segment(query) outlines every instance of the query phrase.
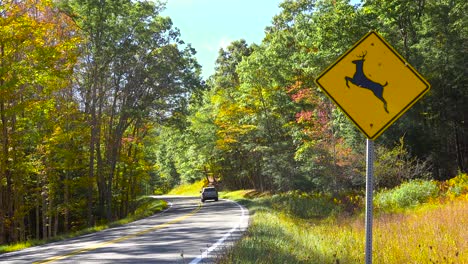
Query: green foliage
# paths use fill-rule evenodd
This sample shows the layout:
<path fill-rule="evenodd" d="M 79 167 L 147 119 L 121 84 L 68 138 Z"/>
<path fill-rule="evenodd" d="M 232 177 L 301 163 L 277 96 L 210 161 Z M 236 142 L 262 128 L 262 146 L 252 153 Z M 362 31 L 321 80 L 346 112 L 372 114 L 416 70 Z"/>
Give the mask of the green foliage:
<path fill-rule="evenodd" d="M 248 206 L 250 211 L 254 213 L 257 211 L 273 211 L 282 213 L 292 218 L 311 219 L 323 219 L 337 214 L 342 211 L 342 207 L 341 203 L 330 195 L 321 193 L 308 193 L 297 191 L 292 191 L 278 194 L 260 193 L 254 190 L 240 190 L 238 191 L 222 193 L 222 198 L 232 199 L 236 200 Z"/>
<path fill-rule="evenodd" d="M 55 8 L 52 1 L 45 0 L 41 1 L 2 2 L 0 6 L 0 111 L 1 120 L 0 127 L 1 132 L 0 137 L 1 146 L 0 159 L 0 194 L 2 198 L 0 204 L 0 244 L 22 240 L 34 236 L 32 228 L 26 230 L 25 225 L 26 219 L 33 219 L 34 209 L 42 205 L 43 226 L 47 226 L 45 219 L 58 211 L 57 203 L 49 203 L 53 200 L 59 200 L 62 188 L 61 180 L 55 168 L 55 163 L 49 152 L 49 139 L 53 137 L 56 123 L 60 123 L 68 113 L 58 114 L 62 102 L 61 97 L 71 82 L 70 76 L 78 59 L 78 48 L 82 40 L 77 28 L 71 19 Z M 52 233 L 50 227 L 45 233 Z M 69 163 L 61 165 L 68 168 Z M 36 217 L 35 221 L 41 221 Z"/>
<path fill-rule="evenodd" d="M 80 61 L 80 71 L 77 77 L 79 85 L 75 92 L 81 95 L 81 104 L 86 105 L 84 112 L 85 120 L 93 127 L 90 131 L 88 173 L 96 182 L 98 194 L 96 201 L 88 194 L 88 223 L 92 220 L 92 214 L 109 221 L 117 215 L 122 218 L 133 208 L 131 201 L 141 194 L 151 193 L 155 189 L 167 190 L 178 180 L 177 166 L 187 167 L 184 161 L 181 157 L 177 163 L 172 162 L 174 147 L 166 145 L 159 149 L 152 145 L 158 143 L 162 125 L 183 128 L 191 93 L 200 88 L 199 66 L 193 57 L 194 51 L 191 47 L 184 44 L 177 29 L 173 28 L 171 18 L 159 16 L 165 5 L 159 2 L 109 1 L 85 1 L 77 0 L 69 2 L 70 9 L 78 14 L 77 21 L 88 40 L 83 47 L 83 56 L 87 58 Z M 89 183 L 88 192 L 93 192 L 93 183 Z M 158 158 L 162 164 L 153 165 Z M 94 210 L 92 203 L 98 203 Z M 113 212 L 114 208 L 119 208 L 117 212 Z"/>
<path fill-rule="evenodd" d="M 152 193 L 154 189 L 167 190 L 173 186 L 173 175 L 165 175 L 155 164 L 159 154 L 155 146 L 161 124 L 183 128 L 192 93 L 201 88 L 200 67 L 194 58 L 194 50 L 183 42 L 177 29 L 173 28 L 171 18 L 159 16 L 165 4 L 157 2 L 121 0 L 90 1 L 70 0 L 56 2 L 48 0 L 33 1 L 3 2 L 0 6 L 0 140 L 1 146 L 0 163 L 0 244 L 26 240 L 30 238 L 45 239 L 85 227 L 124 218 L 135 209 L 137 196 Z M 183 168 L 188 167 L 180 157 L 179 162 Z M 168 161 L 164 171 L 173 164 Z"/>
<path fill-rule="evenodd" d="M 418 205 L 429 201 L 429 199 L 434 198 L 439 194 L 439 189 L 437 183 L 433 181 L 418 180 L 414 180 L 402 184 L 394 189 L 386 190 L 381 191 L 376 195 L 375 200 L 376 207 L 380 210 L 387 211 L 396 211 L 410 207 L 414 207 Z"/>
<path fill-rule="evenodd" d="M 468 37 L 466 28 L 467 20 L 463 10 L 467 9 L 467 1 L 401 1 L 365 1 L 369 5 L 364 9 L 377 15 L 381 14 L 380 21 L 385 24 L 387 38 L 408 60 L 419 71 L 427 78 L 431 85 L 431 90 L 427 96 L 407 113 L 383 136 L 390 137 L 394 140 L 404 133 L 407 145 L 411 153 L 421 158 L 430 158 L 433 165 L 433 177 L 440 180 L 449 179 L 460 171 L 467 171 L 467 151 L 460 146 L 466 145 L 468 128 L 466 116 L 458 114 L 468 111 L 466 102 L 468 97 L 467 89 L 460 89 L 467 81 L 463 52 L 459 49 L 465 44 Z"/>
<path fill-rule="evenodd" d="M 132 216 L 131 218 L 135 220 L 140 219 L 151 216 L 158 212 L 162 211 L 163 209 L 167 208 L 167 202 L 161 200 L 146 196 L 142 196 L 136 200 L 136 209 L 133 214 L 132 212 Z"/>
<path fill-rule="evenodd" d="M 464 195 L 468 194 L 468 174 L 466 173 L 462 173 L 451 179 L 446 181 L 447 187 L 448 187 L 447 191 L 447 195 L 450 197 L 456 197 L 466 194 Z"/>
<path fill-rule="evenodd" d="M 227 199 L 241 201 L 239 200 L 251 199 L 260 197 L 271 196 L 269 195 L 260 193 L 254 190 L 238 190 L 236 191 L 220 192 L 220 197 Z"/>
<path fill-rule="evenodd" d="M 375 154 L 376 158 L 374 164 L 375 185 L 376 189 L 393 188 L 401 184 L 406 181 L 414 179 L 428 179 L 430 176 L 430 166 L 428 161 L 420 161 L 418 158 L 410 156 L 402 138 L 401 138 L 399 143 L 390 149 L 386 148 L 382 146 L 378 146 Z"/>
<path fill-rule="evenodd" d="M 291 216 L 305 219 L 324 218 L 340 211 L 340 205 L 329 195 L 317 193 L 303 193 L 295 191 L 282 194 L 273 195 L 270 199 L 273 208 L 278 211 L 283 212 Z"/>
<path fill-rule="evenodd" d="M 201 191 L 203 187 L 207 186 L 207 184 L 206 180 L 202 180 L 189 184 L 184 184 L 177 186 L 168 193 L 168 194 L 173 195 L 184 195 L 195 196 L 199 196 Z"/>
<path fill-rule="evenodd" d="M 221 178 L 227 187 L 282 191 L 293 190 L 339 192 L 346 189 L 358 189 L 363 187 L 364 161 L 364 139 L 348 120 L 317 89 L 313 80 L 316 76 L 370 29 L 376 29 L 431 81 L 433 94 L 442 94 L 417 104 L 384 134 L 377 150 L 376 175 L 377 188 L 392 188 L 409 179 L 451 176 L 467 167 L 465 145 L 467 122 L 456 112 L 462 112 L 466 104 L 459 104 L 466 96 L 463 89 L 455 89 L 464 83 L 460 51 L 466 36 L 460 11 L 467 5 L 461 1 L 432 2 L 399 0 L 382 3 L 378 1 L 366 1 L 361 5 L 352 5 L 346 0 L 303 1 L 286 1 L 279 6 L 283 9 L 273 20 L 261 44 L 248 46 L 243 40 L 233 42 L 228 48 L 220 50 L 215 73 L 208 82 L 209 91 L 204 94 L 200 105 L 193 106 L 189 119 L 188 130 L 180 140 L 185 145 L 173 160 L 181 160 L 174 171 L 195 179 L 210 175 Z M 443 131 L 450 126 L 450 140 L 455 148 L 450 148 Z M 449 86 L 443 74 L 453 76 Z M 442 105 L 460 97 L 454 105 Z M 439 147 L 432 146 L 432 141 L 440 143 Z M 447 63 L 440 63 L 446 54 Z M 444 87 L 456 88 L 448 92 Z M 455 72 L 446 72 L 451 66 Z M 404 134 L 405 144 L 400 140 Z M 438 43 L 437 47 L 429 43 Z M 446 18 L 444 12 L 450 13 Z"/>

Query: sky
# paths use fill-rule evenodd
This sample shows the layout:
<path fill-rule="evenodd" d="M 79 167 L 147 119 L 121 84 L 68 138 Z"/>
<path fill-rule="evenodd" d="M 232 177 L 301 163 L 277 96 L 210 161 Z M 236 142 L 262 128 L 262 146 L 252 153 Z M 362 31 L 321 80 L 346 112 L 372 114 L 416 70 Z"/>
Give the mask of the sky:
<path fill-rule="evenodd" d="M 197 60 L 202 67 L 202 76 L 205 80 L 214 73 L 215 62 L 220 48 L 225 48 L 233 41 L 241 39 L 245 39 L 248 44 L 256 43 L 260 44 L 265 35 L 264 29 L 271 24 L 273 17 L 280 12 L 279 5 L 283 0 L 167 0 L 166 8 L 161 15 L 170 17 L 173 22 L 173 26 L 180 29 L 181 39 L 186 43 L 190 43 L 197 52 L 196 56 Z"/>

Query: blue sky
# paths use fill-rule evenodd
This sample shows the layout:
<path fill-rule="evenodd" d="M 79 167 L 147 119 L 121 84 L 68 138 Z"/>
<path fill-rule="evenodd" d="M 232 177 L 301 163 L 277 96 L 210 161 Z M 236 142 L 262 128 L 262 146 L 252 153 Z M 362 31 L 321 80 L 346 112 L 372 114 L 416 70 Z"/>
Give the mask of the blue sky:
<path fill-rule="evenodd" d="M 191 43 L 197 52 L 196 56 L 198 61 L 202 66 L 203 70 L 202 74 L 205 79 L 214 73 L 214 66 L 220 47 L 226 48 L 233 40 L 245 39 L 249 44 L 254 43 L 260 44 L 265 35 L 264 29 L 271 24 L 272 19 L 274 15 L 279 14 L 280 10 L 279 5 L 283 0 L 167 0 L 166 10 L 161 15 L 168 16 L 172 19 L 174 26 L 180 29 L 182 39 L 187 43 Z"/>

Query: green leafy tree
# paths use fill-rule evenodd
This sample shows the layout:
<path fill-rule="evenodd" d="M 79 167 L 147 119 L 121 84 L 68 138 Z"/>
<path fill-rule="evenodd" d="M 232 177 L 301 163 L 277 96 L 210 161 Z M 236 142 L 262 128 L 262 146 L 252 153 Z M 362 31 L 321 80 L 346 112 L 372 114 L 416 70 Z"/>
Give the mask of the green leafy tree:
<path fill-rule="evenodd" d="M 378 16 L 385 35 L 388 39 L 405 57 L 408 61 L 426 77 L 431 85 L 431 90 L 428 95 L 405 114 L 384 136 L 385 142 L 394 142 L 404 134 L 407 145 L 412 153 L 423 159 L 430 159 L 433 164 L 433 176 L 438 179 L 446 179 L 451 177 L 459 171 L 466 171 L 467 164 L 466 139 L 467 128 L 465 115 L 467 95 L 465 89 L 460 89 L 466 82 L 464 62 L 464 47 L 467 37 L 466 26 L 466 18 L 463 14 L 467 4 L 463 1 L 406 1 L 400 0 L 383 2 L 377 1 L 366 1 L 363 8 L 365 12 Z"/>
<path fill-rule="evenodd" d="M 159 16 L 163 4 L 148 2 L 115 1 L 73 1 L 72 6 L 80 16 L 79 22 L 89 39 L 85 47 L 86 56 L 81 62 L 82 74 L 78 88 L 91 129 L 89 162 L 88 223 L 92 222 L 94 209 L 92 195 L 94 189 L 92 182 L 96 182 L 99 195 L 98 204 L 96 212 L 106 212 L 99 216 L 110 220 L 114 218 L 113 193 L 117 190 L 113 185 L 119 169 L 124 136 L 131 129 L 138 131 L 148 123 L 169 121 L 184 113 L 192 91 L 200 87 L 199 66 L 193 58 L 194 50 L 189 46 L 182 48 L 183 43 L 179 38 L 179 32 L 172 28 L 172 20 Z"/>
<path fill-rule="evenodd" d="M 54 190 L 47 189 L 47 183 L 55 180 L 48 174 L 43 147 L 43 141 L 51 132 L 51 114 L 54 110 L 53 94 L 67 86 L 70 80 L 68 77 L 71 73 L 77 58 L 76 46 L 80 39 L 74 24 L 70 19 L 54 7 L 51 1 L 2 1 L 0 7 L 0 107 L 1 125 L 0 182 L 0 243 L 24 240 L 36 229 L 36 237 L 39 237 L 39 214 L 42 214 L 42 236 L 47 237 L 52 231 L 47 226 L 52 219 L 51 214 L 53 206 L 48 198 Z M 37 227 L 25 227 L 25 219 L 30 211 L 35 206 Z M 45 206 L 40 207 L 39 201 Z M 37 196 L 42 191 L 43 196 Z"/>

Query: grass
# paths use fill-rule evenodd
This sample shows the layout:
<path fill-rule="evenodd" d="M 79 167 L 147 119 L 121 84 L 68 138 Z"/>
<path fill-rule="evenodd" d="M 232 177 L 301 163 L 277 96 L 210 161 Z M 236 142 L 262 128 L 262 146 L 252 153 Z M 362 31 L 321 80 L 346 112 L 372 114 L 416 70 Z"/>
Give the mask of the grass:
<path fill-rule="evenodd" d="M 317 224 L 309 223 L 303 220 L 293 218 L 284 214 L 271 211 L 257 211 L 253 217 L 251 225 L 245 237 L 231 249 L 220 263 L 335 263 L 337 259 L 343 263 L 352 263 L 349 255 L 343 255 L 344 252 L 350 252 L 351 247 L 356 247 L 356 243 L 360 238 L 354 234 L 348 232 L 348 230 L 340 230 L 340 234 L 333 233 L 337 226 L 330 224 Z"/>
<path fill-rule="evenodd" d="M 199 196 L 200 194 L 200 190 L 207 185 L 205 180 L 201 180 L 192 184 L 188 184 L 180 185 L 170 191 L 168 194 L 173 195 L 180 195 L 195 196 Z"/>
<path fill-rule="evenodd" d="M 74 232 L 57 236 L 53 238 L 45 240 L 31 240 L 24 242 L 17 243 L 9 245 L 0 245 L 0 254 L 20 250 L 34 246 L 41 245 L 48 243 L 62 240 L 79 236 L 100 231 L 108 228 L 120 226 L 124 225 L 129 223 L 152 215 L 167 208 L 167 202 L 149 197 L 141 197 L 138 201 L 138 206 L 134 214 L 132 214 L 123 219 L 107 224 L 87 228 Z"/>
<path fill-rule="evenodd" d="M 320 199 L 312 204 L 313 195 L 301 198 L 296 194 L 285 194 L 283 198 L 279 199 L 274 196 L 258 197 L 251 199 L 244 195 L 253 191 L 238 191 L 233 193 L 226 193 L 224 197 L 234 197 L 249 208 L 251 215 L 251 224 L 244 237 L 220 257 L 220 263 L 364 263 L 364 245 L 365 241 L 364 218 L 363 214 L 347 215 L 333 209 L 317 210 L 316 205 L 323 203 L 323 196 L 316 196 Z M 468 263 L 468 195 L 462 195 L 447 202 L 442 199 L 438 200 L 432 199 L 430 203 L 412 205 L 404 210 L 394 211 L 387 213 L 383 211 L 374 216 L 374 230 L 373 234 L 374 244 L 373 257 L 374 263 Z M 321 214 L 321 217 L 303 217 L 309 214 L 300 212 L 307 209 L 309 202 L 314 215 Z M 291 206 L 296 201 L 301 205 Z M 278 207 L 279 200 L 283 207 Z M 301 210 L 290 210 L 298 207 Z M 288 196 L 290 201 L 284 202 Z"/>
<path fill-rule="evenodd" d="M 383 215 L 377 218 L 375 222 L 374 245 L 375 259 L 377 263 L 468 263 L 468 200 L 460 199 L 444 204 L 431 204 L 423 206 L 411 213 Z"/>
<path fill-rule="evenodd" d="M 349 252 L 348 248 L 355 247 L 360 237 L 345 230 L 340 230 L 343 236 L 337 236 L 335 232 L 337 228 L 336 223 L 331 223 L 327 216 L 331 214 L 328 209 L 316 211 L 317 202 L 312 202 L 312 196 L 289 193 L 290 194 L 259 197 L 252 199 L 247 199 L 244 195 L 239 201 L 248 207 L 251 215 L 251 224 L 245 236 L 222 256 L 220 263 L 337 263 L 336 261 L 343 263 L 353 263 L 348 255 L 344 258 L 340 258 L 341 252 Z M 309 211 L 306 207 L 309 202 L 313 217 L 307 220 L 303 219 L 305 214 L 298 209 Z M 323 202 L 323 196 L 314 195 L 319 204 Z M 318 212 L 324 215 L 319 219 L 316 217 Z M 294 205 L 294 200 L 298 200 L 298 205 Z M 341 248 L 336 246 L 341 243 Z"/>
<path fill-rule="evenodd" d="M 248 190 L 241 190 L 230 192 L 220 192 L 220 197 L 227 199 L 235 200 L 239 200 L 248 198 L 250 199 L 255 197 L 259 197 L 260 193 L 252 189 Z"/>

